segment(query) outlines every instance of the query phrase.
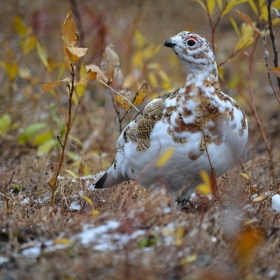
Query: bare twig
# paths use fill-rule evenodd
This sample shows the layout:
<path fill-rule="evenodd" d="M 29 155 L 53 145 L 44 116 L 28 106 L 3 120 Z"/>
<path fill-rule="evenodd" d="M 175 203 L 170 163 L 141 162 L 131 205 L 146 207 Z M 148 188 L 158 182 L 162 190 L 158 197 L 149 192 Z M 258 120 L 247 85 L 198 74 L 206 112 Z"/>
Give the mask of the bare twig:
<path fill-rule="evenodd" d="M 248 102 L 248 104 L 250 108 L 258 126 L 262 137 L 267 149 L 268 154 L 269 154 L 271 165 L 271 172 L 273 175 L 273 156 L 272 151 L 265 134 L 263 127 L 259 118 L 258 113 L 256 109 L 254 96 L 253 91 L 253 63 L 254 55 L 256 51 L 256 47 L 258 42 L 259 37 L 257 37 L 253 44 L 251 53 L 248 57 L 249 65 L 249 86 L 250 102 Z"/>
<path fill-rule="evenodd" d="M 1 170 L 0 173 L 1 183 L 3 190 L 3 192 L 6 204 L 6 213 L 9 214 L 9 200 L 7 192 L 7 189 L 11 182 L 14 174 L 16 172 L 14 171 L 13 171 L 8 183 L 6 185 L 3 178 L 3 172 L 6 173 L 9 171 L 5 171 Z"/>
<path fill-rule="evenodd" d="M 204 3 L 206 7 L 207 15 L 211 29 L 211 44 L 213 52 L 214 54 L 215 50 L 215 32 L 218 25 L 222 17 L 222 14 L 226 8 L 228 4 L 227 2 L 221 11 L 215 23 L 213 23 L 211 16 L 209 12 L 209 8 L 208 7 L 207 2 L 208 1 L 204 0 Z"/>
<path fill-rule="evenodd" d="M 268 20 L 270 35 L 271 40 L 274 54 L 274 63 L 275 67 L 278 67 L 278 51 L 276 47 L 275 37 L 272 25 L 271 8 L 272 0 L 268 0 L 267 4 L 268 12 Z M 280 89 L 280 78 L 278 77 L 277 77 L 279 89 Z"/>
<path fill-rule="evenodd" d="M 61 154 L 60 156 L 58 168 L 52 184 L 51 185 L 52 194 L 51 195 L 50 205 L 53 206 L 54 202 L 55 193 L 57 186 L 57 179 L 60 173 L 61 169 L 63 163 L 66 150 L 67 142 L 69 134 L 71 129 L 72 121 L 72 109 L 73 101 L 72 99 L 74 92 L 75 65 L 73 62 L 71 65 L 71 84 L 67 87 L 69 87 L 69 91 L 68 108 L 68 116 L 64 140 L 62 146 L 60 142 L 60 144 L 62 148 Z"/>
<path fill-rule="evenodd" d="M 263 41 L 264 57 L 266 66 L 267 74 L 269 82 L 269 83 L 274 94 L 278 102 L 280 103 L 280 99 L 275 90 L 271 79 L 271 75 L 268 65 L 268 61 L 269 53 L 267 49 L 267 39 L 266 41 L 267 28 L 265 28 L 263 38 L 262 36 Z"/>

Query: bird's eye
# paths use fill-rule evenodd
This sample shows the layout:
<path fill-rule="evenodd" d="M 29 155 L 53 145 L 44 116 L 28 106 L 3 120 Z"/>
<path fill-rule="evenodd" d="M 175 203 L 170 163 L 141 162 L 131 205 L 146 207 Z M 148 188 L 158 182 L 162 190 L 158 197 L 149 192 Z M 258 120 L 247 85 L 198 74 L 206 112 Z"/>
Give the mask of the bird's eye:
<path fill-rule="evenodd" d="M 187 41 L 188 46 L 193 46 L 197 43 L 193 40 L 191 39 Z"/>

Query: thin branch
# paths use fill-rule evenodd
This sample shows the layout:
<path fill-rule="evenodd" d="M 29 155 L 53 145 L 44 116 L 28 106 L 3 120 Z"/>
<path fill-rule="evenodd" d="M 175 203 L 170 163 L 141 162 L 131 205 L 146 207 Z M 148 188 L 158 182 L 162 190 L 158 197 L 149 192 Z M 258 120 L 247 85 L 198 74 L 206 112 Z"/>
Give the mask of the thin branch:
<path fill-rule="evenodd" d="M 68 116 L 64 140 L 62 146 L 60 142 L 62 149 L 60 157 L 59 164 L 56 174 L 54 178 L 54 182 L 51 185 L 52 192 L 51 196 L 50 205 L 53 206 L 54 202 L 55 193 L 57 186 L 57 179 L 60 173 L 61 169 L 63 163 L 66 150 L 67 142 L 69 134 L 71 129 L 72 111 L 73 100 L 72 99 L 74 92 L 75 71 L 75 65 L 73 62 L 71 65 L 71 85 L 69 85 L 69 90 L 68 109 Z"/>
<path fill-rule="evenodd" d="M 272 25 L 271 8 L 272 0 L 268 0 L 267 8 L 268 10 L 268 20 L 270 35 L 271 40 L 274 54 L 274 63 L 275 67 L 278 67 L 278 51 L 276 47 L 275 37 Z M 280 78 L 278 77 L 277 77 L 279 89 L 280 89 Z"/>
<path fill-rule="evenodd" d="M 248 58 L 249 62 L 249 88 L 250 100 L 249 105 L 253 115 L 256 121 L 258 126 L 261 133 L 261 135 L 266 146 L 268 154 L 269 154 L 271 165 L 271 171 L 273 175 L 273 156 L 272 151 L 265 134 L 263 127 L 259 118 L 258 113 L 256 109 L 254 96 L 253 91 L 253 64 L 254 54 L 255 54 L 258 41 L 259 37 L 257 37 L 253 45 L 252 50 Z"/>
<path fill-rule="evenodd" d="M 262 36 L 263 41 L 264 57 L 266 66 L 267 74 L 269 82 L 269 83 L 274 94 L 278 102 L 280 103 L 280 99 L 275 90 L 271 79 L 271 74 L 269 69 L 268 62 L 269 53 L 267 49 L 267 41 L 266 36 L 267 32 L 267 28 L 265 28 L 263 38 Z"/>

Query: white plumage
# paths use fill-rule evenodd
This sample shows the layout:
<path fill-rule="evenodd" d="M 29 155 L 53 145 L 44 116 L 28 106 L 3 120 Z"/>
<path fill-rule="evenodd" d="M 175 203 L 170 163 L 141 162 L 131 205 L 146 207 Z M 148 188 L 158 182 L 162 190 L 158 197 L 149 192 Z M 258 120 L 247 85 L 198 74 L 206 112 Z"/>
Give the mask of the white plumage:
<path fill-rule="evenodd" d="M 210 45 L 206 39 L 194 33 L 184 31 L 166 41 L 165 46 L 172 48 L 179 58 L 188 69 L 188 75 L 185 84 L 180 89 L 151 101 L 135 119 L 129 123 L 120 136 L 117 143 L 117 153 L 113 164 L 95 184 L 95 188 L 108 188 L 126 180 L 135 180 L 143 186 L 147 188 L 156 183 L 164 183 L 174 197 L 183 188 L 179 198 L 179 202 L 189 198 L 192 192 L 201 181 L 200 171 L 204 170 L 210 174 L 211 170 L 207 152 L 218 177 L 234 166 L 244 151 L 248 136 L 247 120 L 244 113 L 232 98 L 221 92 L 219 84 L 216 62 Z M 174 147 L 174 152 L 169 160 L 159 168 L 155 165 L 159 158 L 170 147 Z"/>

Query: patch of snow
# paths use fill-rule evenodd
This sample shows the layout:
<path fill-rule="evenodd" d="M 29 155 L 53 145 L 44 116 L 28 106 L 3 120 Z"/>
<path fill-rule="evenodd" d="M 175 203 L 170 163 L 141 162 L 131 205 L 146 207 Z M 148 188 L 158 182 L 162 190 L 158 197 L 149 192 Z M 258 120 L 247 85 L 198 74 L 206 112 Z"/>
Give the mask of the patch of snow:
<path fill-rule="evenodd" d="M 31 247 L 22 249 L 22 255 L 35 258 L 40 256 L 43 247 L 45 252 L 51 252 L 59 249 L 63 249 L 68 247 L 77 242 L 79 242 L 84 246 L 88 246 L 92 245 L 94 249 L 99 251 L 110 250 L 115 250 L 121 247 L 126 244 L 131 240 L 145 234 L 145 230 L 138 230 L 134 232 L 130 235 L 117 232 L 113 232 L 120 226 L 120 222 L 114 221 L 107 221 L 104 225 L 93 227 L 90 225 L 84 225 L 82 232 L 72 236 L 70 239 L 73 243 L 65 244 L 54 244 L 54 240 L 48 240 L 44 242 L 39 242 Z M 63 236 L 60 237 L 63 238 Z"/>
<path fill-rule="evenodd" d="M 212 237 L 211 240 L 214 244 L 217 240 L 217 238 L 216 237 Z"/>
<path fill-rule="evenodd" d="M 268 274 L 268 277 L 272 278 L 273 277 L 277 275 L 277 271 L 274 269 L 272 270 L 270 270 Z"/>
<path fill-rule="evenodd" d="M 72 201 L 72 203 L 70 205 L 70 210 L 81 210 L 81 205 L 76 201 Z"/>
<path fill-rule="evenodd" d="M 256 198 L 258 195 L 257 193 L 256 193 L 252 195 L 251 198 L 252 199 Z"/>
<path fill-rule="evenodd" d="M 5 263 L 9 261 L 9 258 L 0 256 L 0 264 L 1 266 L 4 262 Z"/>
<path fill-rule="evenodd" d="M 163 212 L 167 214 L 171 213 L 171 208 L 167 206 L 165 207 Z"/>
<path fill-rule="evenodd" d="M 272 196 L 272 207 L 276 212 L 280 212 L 280 195 L 278 194 L 274 194 L 276 195 Z"/>
<path fill-rule="evenodd" d="M 29 204 L 30 203 L 30 199 L 29 198 L 25 198 L 22 200 L 22 204 L 25 205 Z"/>

